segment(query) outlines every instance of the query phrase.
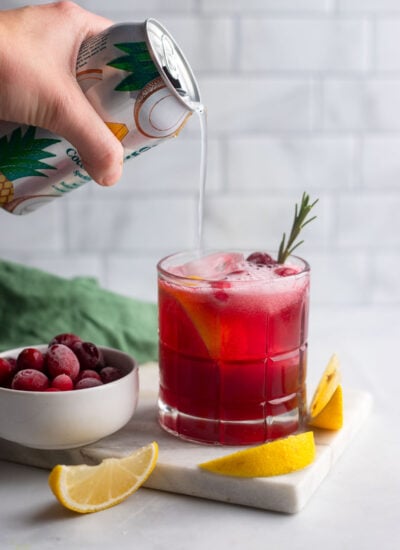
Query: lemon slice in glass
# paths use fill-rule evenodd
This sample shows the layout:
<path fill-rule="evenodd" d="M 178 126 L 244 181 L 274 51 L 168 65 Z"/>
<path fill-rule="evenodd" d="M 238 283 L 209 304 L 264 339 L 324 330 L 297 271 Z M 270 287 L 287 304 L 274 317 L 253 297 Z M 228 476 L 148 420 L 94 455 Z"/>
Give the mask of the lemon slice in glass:
<path fill-rule="evenodd" d="M 156 442 L 152 443 L 137 450 L 126 457 L 105 459 L 99 464 L 94 466 L 84 465 L 58 465 L 54 467 L 49 476 L 49 485 L 55 496 L 64 507 L 79 513 L 88 513 L 103 510 L 119 503 L 124 500 L 141 486 L 150 475 L 156 464 L 158 456 L 158 446 Z"/>
<path fill-rule="evenodd" d="M 218 474 L 227 475 L 246 478 L 251 477 L 266 477 L 286 474 L 298 470 L 303 469 L 314 461 L 316 453 L 313 432 L 309 431 L 304 433 L 299 434 L 280 439 L 260 445 L 235 452 L 213 460 L 199 464 L 199 468 Z"/>

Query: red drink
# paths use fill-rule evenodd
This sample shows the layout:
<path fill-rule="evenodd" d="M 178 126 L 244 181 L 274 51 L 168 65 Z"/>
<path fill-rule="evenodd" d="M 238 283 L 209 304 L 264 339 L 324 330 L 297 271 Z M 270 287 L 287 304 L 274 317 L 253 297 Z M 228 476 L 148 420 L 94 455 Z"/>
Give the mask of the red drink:
<path fill-rule="evenodd" d="M 215 253 L 207 255 L 194 252 L 179 254 L 166 258 L 159 263 L 159 295 L 160 377 L 159 416 L 161 425 L 167 430 L 183 438 L 206 443 L 236 445 L 255 444 L 293 433 L 299 428 L 305 408 L 305 388 L 309 287 L 309 265 L 299 258 L 291 257 L 283 268 L 277 264 L 259 265 L 247 261 L 242 253 Z"/>

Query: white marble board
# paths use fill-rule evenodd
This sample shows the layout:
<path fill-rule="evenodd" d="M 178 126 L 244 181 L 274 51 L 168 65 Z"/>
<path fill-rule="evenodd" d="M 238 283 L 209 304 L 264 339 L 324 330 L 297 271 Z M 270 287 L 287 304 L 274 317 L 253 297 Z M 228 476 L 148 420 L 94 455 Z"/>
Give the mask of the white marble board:
<path fill-rule="evenodd" d="M 156 407 L 158 378 L 157 365 L 140 366 L 140 394 L 139 407 L 130 422 L 118 432 L 98 442 L 78 449 L 50 451 L 31 449 L 0 439 L 0 459 L 36 466 L 49 469 L 58 464 L 98 463 L 104 457 L 125 455 L 137 448 L 154 440 L 159 444 L 159 458 L 155 469 L 145 484 L 149 488 L 285 513 L 297 513 L 302 509 L 317 489 L 365 421 L 372 406 L 372 396 L 365 392 L 344 388 L 345 421 L 342 430 L 335 432 L 314 429 L 317 452 L 316 460 L 308 467 L 300 471 L 277 477 L 245 479 L 217 475 L 201 470 L 197 465 L 204 461 L 233 452 L 238 448 L 198 445 L 181 441 L 160 428 L 157 422 L 157 411 Z"/>

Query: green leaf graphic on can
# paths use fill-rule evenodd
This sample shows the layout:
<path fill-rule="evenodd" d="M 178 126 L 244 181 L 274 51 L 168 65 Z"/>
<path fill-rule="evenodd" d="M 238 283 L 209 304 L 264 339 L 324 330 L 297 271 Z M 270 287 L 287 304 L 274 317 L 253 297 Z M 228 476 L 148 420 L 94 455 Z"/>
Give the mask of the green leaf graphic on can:
<path fill-rule="evenodd" d="M 160 75 L 151 57 L 145 42 L 136 42 L 134 43 L 122 43 L 114 44 L 114 46 L 127 54 L 127 55 L 119 57 L 106 64 L 106 65 L 131 73 L 118 84 L 115 88 L 116 91 L 132 91 L 142 89 L 149 81 L 154 79 Z"/>
<path fill-rule="evenodd" d="M 24 135 L 20 127 L 15 129 L 11 134 L 8 140 L 6 135 L 0 138 L 0 205 L 2 206 L 13 200 L 14 194 L 14 187 L 12 183 L 16 179 L 29 176 L 34 176 L 49 177 L 40 170 L 54 170 L 57 168 L 41 161 L 43 159 L 56 156 L 55 154 L 44 150 L 48 147 L 59 142 L 59 139 L 41 138 L 36 138 L 35 135 L 37 128 L 33 126 L 29 126 Z"/>

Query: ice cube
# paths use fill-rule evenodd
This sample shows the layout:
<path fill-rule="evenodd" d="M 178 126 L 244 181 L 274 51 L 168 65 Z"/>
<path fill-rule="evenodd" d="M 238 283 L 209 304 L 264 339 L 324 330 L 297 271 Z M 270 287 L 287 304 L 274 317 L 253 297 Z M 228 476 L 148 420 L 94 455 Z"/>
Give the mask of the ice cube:
<path fill-rule="evenodd" d="M 244 256 L 240 253 L 222 253 L 218 252 L 193 260 L 182 265 L 170 268 L 171 273 L 185 277 L 206 279 L 209 280 L 219 280 L 224 278 L 230 273 L 238 270 L 243 269 Z"/>

